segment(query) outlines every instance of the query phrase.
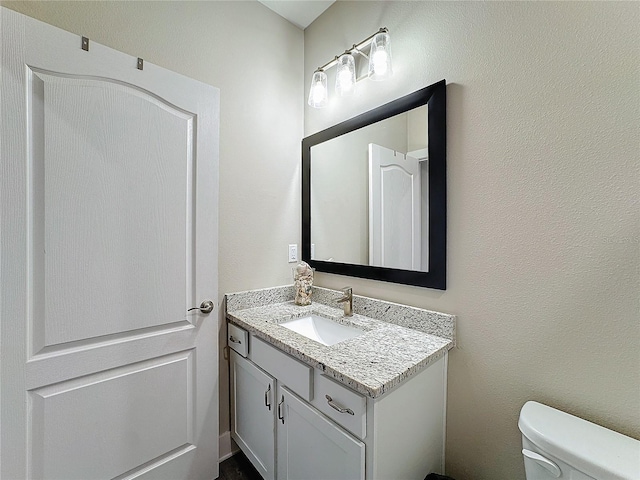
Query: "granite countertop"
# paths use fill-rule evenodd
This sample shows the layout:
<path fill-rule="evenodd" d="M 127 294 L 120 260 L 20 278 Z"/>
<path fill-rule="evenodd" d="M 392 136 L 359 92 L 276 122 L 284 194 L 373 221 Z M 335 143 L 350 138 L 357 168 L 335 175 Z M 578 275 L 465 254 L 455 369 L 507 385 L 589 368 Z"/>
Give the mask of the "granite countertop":
<path fill-rule="evenodd" d="M 309 306 L 298 306 L 291 300 L 287 300 L 290 292 L 286 287 L 254 291 L 257 296 L 249 297 L 250 292 L 227 295 L 227 319 L 276 347 L 353 389 L 372 398 L 379 397 L 443 356 L 455 343 L 455 316 L 354 296 L 354 311 L 367 311 L 367 316 L 356 313 L 350 317 L 345 317 L 342 309 L 316 302 Z M 327 347 L 278 324 L 290 319 L 305 316 L 311 313 L 317 314 L 342 324 L 354 326 L 365 331 L 362 335 Z M 314 287 L 314 295 L 321 300 L 338 298 L 339 292 Z M 423 330 L 432 331 L 446 336 L 436 335 L 391 322 L 389 320 L 412 325 L 420 325 Z"/>

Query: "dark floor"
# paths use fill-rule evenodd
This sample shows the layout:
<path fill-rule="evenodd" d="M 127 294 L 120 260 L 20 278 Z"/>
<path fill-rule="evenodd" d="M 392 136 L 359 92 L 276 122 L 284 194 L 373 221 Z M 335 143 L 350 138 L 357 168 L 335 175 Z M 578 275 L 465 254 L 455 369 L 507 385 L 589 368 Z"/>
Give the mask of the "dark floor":
<path fill-rule="evenodd" d="M 239 452 L 220 464 L 220 471 L 219 480 L 263 480 L 260 474 L 255 469 L 253 466 L 242 452 Z"/>
<path fill-rule="evenodd" d="M 244 454 L 240 451 L 220 464 L 220 471 L 219 480 L 263 480 L 262 476 L 259 474 Z M 424 480 L 454 480 L 453 478 L 432 473 L 427 476 Z"/>
<path fill-rule="evenodd" d="M 220 464 L 220 471 L 219 480 L 264 480 L 256 470 L 244 454 L 240 451 Z M 453 478 L 432 473 L 427 476 L 424 480 L 454 480 Z"/>

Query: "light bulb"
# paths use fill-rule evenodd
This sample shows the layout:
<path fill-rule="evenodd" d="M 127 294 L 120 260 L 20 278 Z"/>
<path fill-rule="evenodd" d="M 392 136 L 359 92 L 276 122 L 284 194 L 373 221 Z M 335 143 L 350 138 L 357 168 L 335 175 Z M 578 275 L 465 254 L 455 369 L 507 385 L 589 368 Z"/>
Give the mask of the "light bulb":
<path fill-rule="evenodd" d="M 348 71 L 341 71 L 339 74 L 339 82 L 343 89 L 351 89 L 353 85 L 350 72 Z"/>
<path fill-rule="evenodd" d="M 355 87 L 355 60 L 352 54 L 344 54 L 338 58 L 337 63 L 336 83 L 335 86 L 336 92 L 342 96 L 347 96 L 353 94 Z"/>
<path fill-rule="evenodd" d="M 327 89 L 327 77 L 325 71 L 319 70 L 313 73 L 308 100 L 308 104 L 312 107 L 317 108 L 321 108 L 327 105 L 328 94 Z"/>
<path fill-rule="evenodd" d="M 381 32 L 374 36 L 369 54 L 369 78 L 376 81 L 388 78 L 393 74 L 392 69 L 390 45 L 390 35 L 386 32 Z"/>
<path fill-rule="evenodd" d="M 313 90 L 313 100 L 315 104 L 321 103 L 325 96 L 324 93 L 324 88 L 322 84 L 323 83 L 319 81 L 314 85 Z"/>
<path fill-rule="evenodd" d="M 388 56 L 386 50 L 377 50 L 373 56 L 372 63 L 373 61 L 373 67 L 375 75 L 380 76 L 384 76 L 388 70 L 387 61 Z"/>

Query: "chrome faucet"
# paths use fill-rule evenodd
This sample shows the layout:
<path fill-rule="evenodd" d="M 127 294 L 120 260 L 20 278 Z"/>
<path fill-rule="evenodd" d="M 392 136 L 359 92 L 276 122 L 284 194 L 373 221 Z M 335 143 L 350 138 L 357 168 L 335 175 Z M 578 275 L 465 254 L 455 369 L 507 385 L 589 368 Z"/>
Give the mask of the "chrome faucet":
<path fill-rule="evenodd" d="M 352 287 L 342 287 L 343 297 L 337 300 L 337 303 L 343 303 L 344 313 L 345 316 L 353 316 L 353 302 Z"/>

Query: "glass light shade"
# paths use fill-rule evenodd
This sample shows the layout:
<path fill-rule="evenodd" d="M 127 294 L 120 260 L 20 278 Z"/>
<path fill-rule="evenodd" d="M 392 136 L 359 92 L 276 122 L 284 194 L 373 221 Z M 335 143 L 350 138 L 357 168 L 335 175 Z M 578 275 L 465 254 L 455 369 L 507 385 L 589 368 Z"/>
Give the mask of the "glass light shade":
<path fill-rule="evenodd" d="M 389 78 L 393 73 L 392 69 L 390 43 L 390 35 L 387 33 L 379 33 L 373 38 L 369 55 L 369 79 L 378 81 Z"/>
<path fill-rule="evenodd" d="M 312 107 L 317 108 L 321 108 L 327 105 L 328 98 L 327 83 L 327 74 L 323 71 L 316 71 L 313 75 L 308 100 L 308 104 Z"/>
<path fill-rule="evenodd" d="M 347 96 L 352 95 L 355 89 L 356 78 L 355 73 L 355 60 L 352 54 L 344 54 L 338 58 L 337 65 L 336 81 L 335 88 L 337 93 L 342 96 Z"/>

